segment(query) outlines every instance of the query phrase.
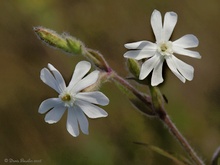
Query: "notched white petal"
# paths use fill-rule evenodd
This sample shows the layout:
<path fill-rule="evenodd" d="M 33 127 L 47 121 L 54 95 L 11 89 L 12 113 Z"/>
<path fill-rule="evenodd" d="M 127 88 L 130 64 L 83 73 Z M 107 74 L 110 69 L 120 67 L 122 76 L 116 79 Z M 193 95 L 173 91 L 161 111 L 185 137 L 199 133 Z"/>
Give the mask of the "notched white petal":
<path fill-rule="evenodd" d="M 88 102 L 82 101 L 81 100 L 77 100 L 76 103 L 89 118 L 96 118 L 105 117 L 109 114 L 101 108 Z"/>
<path fill-rule="evenodd" d="M 90 63 L 86 61 L 82 61 L 80 62 L 76 65 L 76 66 L 70 82 L 68 86 L 68 89 L 70 89 L 74 87 L 75 84 L 76 86 L 76 82 L 77 83 L 88 73 L 91 68 L 91 63 Z"/>
<path fill-rule="evenodd" d="M 201 59 L 201 56 L 199 52 L 185 49 L 177 46 L 173 46 L 173 50 L 175 54 L 176 53 L 180 55 L 183 55 L 195 58 Z"/>
<path fill-rule="evenodd" d="M 199 41 L 196 36 L 195 36 L 191 34 L 188 34 L 183 36 L 177 40 L 173 42 L 173 45 L 176 46 L 184 48 L 193 48 L 198 46 L 199 45 Z"/>
<path fill-rule="evenodd" d="M 163 82 L 163 79 L 164 81 L 162 74 L 163 62 L 164 61 L 160 60 L 157 65 L 154 69 L 152 74 L 151 83 L 152 86 L 156 86 Z"/>
<path fill-rule="evenodd" d="M 59 104 L 61 104 L 61 102 L 59 98 L 51 98 L 44 100 L 40 105 L 38 111 L 40 114 L 44 114 L 45 113 L 51 109 Z"/>
<path fill-rule="evenodd" d="M 176 66 L 178 70 L 187 80 L 191 81 L 193 79 L 194 73 L 194 69 L 191 65 L 187 64 L 184 62 L 180 60 L 174 56 L 173 57 L 174 62 L 175 60 Z"/>
<path fill-rule="evenodd" d="M 70 108 L 68 110 L 67 122 L 66 126 L 67 130 L 72 136 L 77 137 L 79 134 L 79 129 L 77 119 L 78 115 L 77 117 L 77 112 L 74 110 L 76 109 Z"/>
<path fill-rule="evenodd" d="M 49 64 L 48 63 L 48 67 L 52 72 L 55 77 L 55 78 L 57 85 L 58 89 L 59 87 L 59 93 L 61 93 L 66 87 L 65 81 L 64 80 L 61 74 L 53 65 Z"/>
<path fill-rule="evenodd" d="M 139 60 L 151 57 L 155 54 L 156 50 L 134 50 L 130 51 L 127 51 L 124 55 L 125 58 L 130 58 L 134 59 Z"/>
<path fill-rule="evenodd" d="M 100 72 L 97 70 L 96 70 L 92 72 L 81 80 L 75 85 L 73 89 L 70 90 L 74 93 L 77 93 L 82 90 L 90 86 L 91 85 L 93 85 L 97 80 Z"/>
<path fill-rule="evenodd" d="M 165 15 L 164 19 L 163 32 L 162 37 L 164 41 L 168 41 L 172 34 L 175 26 L 176 25 L 178 16 L 177 15 L 175 12 L 167 12 Z"/>
<path fill-rule="evenodd" d="M 184 83 L 185 83 L 186 79 L 181 75 L 177 69 L 177 67 L 175 63 L 175 62 L 172 57 L 168 57 L 170 58 L 166 58 L 166 62 L 171 71 Z"/>
<path fill-rule="evenodd" d="M 161 37 L 162 33 L 162 18 L 161 14 L 158 10 L 154 10 L 151 16 L 151 24 L 155 37 L 157 42 L 160 42 L 162 38 L 161 39 L 162 35 Z"/>
<path fill-rule="evenodd" d="M 152 57 L 144 62 L 141 67 L 139 78 L 141 80 L 145 79 L 153 69 L 157 63 L 159 59 L 159 56 L 156 55 Z"/>
<path fill-rule="evenodd" d="M 104 106 L 109 104 L 109 100 L 103 93 L 98 91 L 93 91 L 95 92 L 86 92 L 78 93 L 75 97 L 78 99 L 89 102 L 90 103 L 96 104 Z"/>
<path fill-rule="evenodd" d="M 85 115 L 81 109 L 76 109 L 77 114 L 77 118 L 79 125 L 80 128 L 83 133 L 88 135 L 89 133 L 88 129 L 89 125 L 88 120 Z"/>
<path fill-rule="evenodd" d="M 63 106 L 59 105 L 57 106 L 56 106 L 46 114 L 45 118 L 45 122 L 50 123 L 48 124 L 52 124 L 58 122 L 60 120 L 64 113 L 66 108 Z"/>
<path fill-rule="evenodd" d="M 139 42 L 128 43 L 124 45 L 127 49 L 156 49 L 156 44 L 149 41 L 137 41 Z"/>
<path fill-rule="evenodd" d="M 40 76 L 41 80 L 46 84 L 55 90 L 59 93 L 60 93 L 60 91 L 57 85 L 56 79 L 54 77 L 51 73 L 47 68 L 43 68 L 41 71 Z"/>

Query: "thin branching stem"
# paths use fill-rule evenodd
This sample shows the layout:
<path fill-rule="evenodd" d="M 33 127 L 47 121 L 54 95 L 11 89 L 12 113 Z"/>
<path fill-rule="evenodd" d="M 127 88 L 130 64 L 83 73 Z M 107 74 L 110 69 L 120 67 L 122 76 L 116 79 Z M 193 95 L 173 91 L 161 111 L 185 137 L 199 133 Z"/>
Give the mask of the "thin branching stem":
<path fill-rule="evenodd" d="M 196 153 L 185 138 L 180 132 L 175 125 L 171 120 L 165 109 L 165 108 L 162 107 L 158 110 L 153 109 L 157 114 L 158 118 L 166 125 L 171 133 L 178 141 L 184 149 L 188 154 L 193 162 L 197 165 L 205 165 L 203 161 L 202 161 L 200 157 L 198 157 Z M 149 96 L 145 97 L 135 88 L 128 82 L 124 79 L 115 73 L 114 73 L 113 79 L 120 83 L 129 90 L 137 97 L 145 103 L 153 108 L 154 108 L 152 102 L 151 97 Z"/>
<path fill-rule="evenodd" d="M 163 122 L 168 128 L 174 137 L 178 140 L 181 145 L 189 155 L 192 160 L 198 165 L 205 165 L 203 161 L 201 159 L 196 153 L 185 138 L 184 137 L 177 128 L 174 123 L 173 123 L 168 115 L 167 115 L 162 119 L 161 119 Z"/>
<path fill-rule="evenodd" d="M 135 88 L 127 81 L 123 78 L 121 77 L 116 73 L 114 73 L 113 76 L 114 79 L 125 87 L 129 90 L 138 98 L 145 103 L 151 107 L 152 105 L 151 99 L 150 96 L 146 95 L 144 95 L 141 93 Z"/>

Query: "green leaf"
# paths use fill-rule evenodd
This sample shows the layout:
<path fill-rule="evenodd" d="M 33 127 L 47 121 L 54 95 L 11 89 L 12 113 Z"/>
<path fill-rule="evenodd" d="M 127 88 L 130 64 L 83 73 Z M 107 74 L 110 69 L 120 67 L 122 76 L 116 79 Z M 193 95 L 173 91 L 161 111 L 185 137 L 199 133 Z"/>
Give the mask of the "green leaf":
<path fill-rule="evenodd" d="M 214 153 L 213 156 L 211 163 L 211 165 L 220 165 L 220 147 L 218 147 Z"/>
<path fill-rule="evenodd" d="M 133 142 L 136 144 L 146 147 L 151 150 L 165 157 L 170 159 L 179 165 L 193 165 L 193 163 L 191 162 L 186 158 L 184 156 L 178 155 L 175 154 L 175 155 L 160 148 L 155 146 L 144 143 L 138 142 Z"/>

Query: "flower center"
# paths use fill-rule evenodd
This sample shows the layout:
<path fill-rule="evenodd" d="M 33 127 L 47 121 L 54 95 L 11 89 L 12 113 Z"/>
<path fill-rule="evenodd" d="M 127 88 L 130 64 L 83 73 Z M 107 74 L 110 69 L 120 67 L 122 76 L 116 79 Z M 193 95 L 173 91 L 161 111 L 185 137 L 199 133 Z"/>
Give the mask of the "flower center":
<path fill-rule="evenodd" d="M 62 102 L 63 101 L 66 102 L 67 100 L 67 102 L 71 100 L 71 96 L 68 94 L 67 94 L 61 97 Z"/>
<path fill-rule="evenodd" d="M 70 94 L 68 93 L 61 93 L 59 96 L 59 98 L 63 101 L 65 106 L 68 107 L 74 106 L 73 105 L 75 101 L 74 97 Z"/>
<path fill-rule="evenodd" d="M 171 41 L 166 41 L 168 42 L 162 42 L 158 44 L 158 51 L 161 55 L 166 56 L 172 55 L 173 54 L 172 43 Z"/>

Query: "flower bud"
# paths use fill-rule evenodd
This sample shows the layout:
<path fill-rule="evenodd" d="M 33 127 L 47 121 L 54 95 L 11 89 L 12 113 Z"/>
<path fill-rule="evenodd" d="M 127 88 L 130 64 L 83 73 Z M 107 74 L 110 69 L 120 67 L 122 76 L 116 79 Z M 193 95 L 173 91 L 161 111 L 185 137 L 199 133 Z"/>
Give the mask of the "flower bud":
<path fill-rule="evenodd" d="M 108 72 L 110 73 L 112 71 L 110 67 L 108 65 L 103 56 L 98 52 L 91 49 L 87 49 L 87 52 L 85 53 L 85 57 L 91 62 L 98 68 L 101 70 L 106 71 L 104 72 Z"/>
<path fill-rule="evenodd" d="M 150 86 L 150 89 L 152 100 L 153 105 L 154 109 L 161 119 L 162 118 L 166 115 L 166 114 L 164 110 L 163 111 L 164 107 L 164 98 L 160 91 L 158 87 Z"/>
<path fill-rule="evenodd" d="M 65 52 L 73 54 L 82 54 L 84 51 L 84 46 L 82 42 L 78 40 L 73 37 L 72 37 L 65 33 L 61 35 L 57 34 L 55 31 L 42 27 L 35 27 L 33 28 L 35 32 L 39 38 L 41 40 L 48 45 L 54 47 L 52 48 L 57 48 L 62 50 Z"/>
<path fill-rule="evenodd" d="M 79 40 L 76 39 L 76 38 L 69 36 L 68 36 L 65 34 L 67 44 L 69 49 L 70 49 L 71 53 L 76 54 L 80 54 L 84 55 L 85 53 L 85 47 L 83 43 Z"/>
<path fill-rule="evenodd" d="M 126 62 L 128 68 L 130 72 L 134 77 L 130 77 L 126 79 L 134 80 L 140 84 L 147 85 L 151 84 L 150 83 L 150 80 L 147 78 L 143 80 L 140 80 L 139 77 L 140 71 L 140 67 L 141 67 L 138 61 L 134 59 L 128 58 Z"/>
<path fill-rule="evenodd" d="M 140 73 L 140 66 L 137 60 L 135 60 L 130 58 L 128 59 L 127 60 L 127 66 L 129 70 L 135 78 L 138 78 Z"/>

